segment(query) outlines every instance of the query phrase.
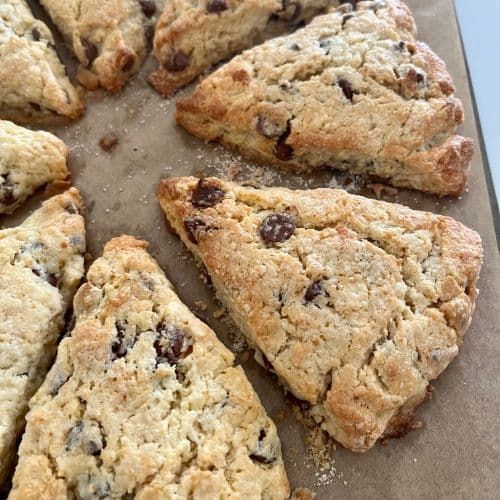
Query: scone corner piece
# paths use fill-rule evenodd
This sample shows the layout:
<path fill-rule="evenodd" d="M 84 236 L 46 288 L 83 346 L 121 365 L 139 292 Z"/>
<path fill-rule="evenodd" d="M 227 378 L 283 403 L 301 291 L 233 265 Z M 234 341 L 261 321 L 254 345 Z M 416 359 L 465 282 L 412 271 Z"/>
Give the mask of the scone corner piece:
<path fill-rule="evenodd" d="M 482 246 L 479 234 L 451 218 L 413 210 L 400 205 L 367 199 L 338 190 L 322 189 L 304 191 L 281 188 L 251 188 L 213 178 L 180 177 L 163 180 L 158 191 L 159 201 L 170 223 L 186 245 L 207 269 L 219 299 L 223 302 L 252 347 L 261 352 L 288 390 L 303 403 L 309 415 L 336 440 L 353 451 L 366 451 L 384 436 L 400 434 L 413 426 L 413 414 L 425 399 L 430 385 L 457 355 L 474 310 L 482 258 Z"/>
<path fill-rule="evenodd" d="M 84 221 L 80 214 L 83 209 L 83 202 L 77 190 L 71 189 L 60 195 L 54 196 L 48 200 L 19 226 L 0 230 L 0 349 L 2 356 L 0 371 L 0 400 L 2 404 L 0 419 L 0 485 L 5 480 L 14 461 L 17 440 L 23 430 L 29 400 L 42 383 L 55 354 L 57 342 L 65 324 L 65 316 L 84 272 L 85 232 Z"/>
<path fill-rule="evenodd" d="M 443 196 L 457 196 L 464 192 L 474 149 L 473 140 L 456 133 L 464 118 L 462 103 L 454 96 L 455 88 L 445 64 L 427 45 L 416 40 L 413 19 L 407 7 L 398 0 L 380 2 L 358 2 L 354 8 L 348 4 L 314 19 L 311 23 L 289 35 L 275 38 L 242 53 L 203 80 L 192 93 L 177 102 L 176 121 L 189 132 L 205 140 L 217 141 L 236 149 L 244 156 L 263 163 L 298 170 L 329 168 L 345 170 L 399 187 L 415 189 Z"/>
<path fill-rule="evenodd" d="M 151 498 L 259 498 L 285 500 L 290 493 L 276 429 L 241 368 L 232 366 L 234 358 L 208 326 L 195 317 L 180 300 L 156 262 L 146 251 L 147 243 L 129 236 L 122 236 L 107 242 L 102 256 L 90 266 L 85 284 L 81 286 L 74 299 L 75 317 L 74 329 L 61 341 L 56 361 L 39 391 L 31 401 L 10 499 L 40 498 L 47 491 L 51 499 L 76 493 L 81 498 L 140 496 Z"/>
<path fill-rule="evenodd" d="M 32 131 L 8 121 L 0 120 L 0 214 L 6 214 L 11 213 L 24 203 L 36 190 L 46 185 L 51 184 L 63 187 L 69 183 L 70 173 L 67 167 L 67 159 L 69 151 L 63 141 L 51 133 L 43 131 Z"/>

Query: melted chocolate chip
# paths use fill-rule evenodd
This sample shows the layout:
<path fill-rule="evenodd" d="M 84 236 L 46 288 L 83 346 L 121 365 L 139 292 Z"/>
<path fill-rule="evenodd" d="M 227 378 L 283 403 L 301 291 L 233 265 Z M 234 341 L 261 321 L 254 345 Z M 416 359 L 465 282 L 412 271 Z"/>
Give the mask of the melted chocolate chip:
<path fill-rule="evenodd" d="M 279 137 L 273 152 L 278 159 L 282 161 L 288 161 L 292 159 L 294 154 L 293 147 L 286 143 L 291 131 L 289 122 L 285 131 L 280 137 Z"/>
<path fill-rule="evenodd" d="M 300 51 L 301 49 L 300 45 L 297 43 L 293 43 L 290 47 L 291 50 L 296 51 Z"/>
<path fill-rule="evenodd" d="M 278 14 L 279 19 L 292 23 L 296 21 L 300 16 L 302 11 L 302 7 L 301 3 L 297 0 L 283 0 L 282 5 L 282 10 Z"/>
<path fill-rule="evenodd" d="M 70 431 L 68 437 L 66 441 L 66 449 L 69 451 L 75 447 L 78 443 L 80 439 L 80 437 L 84 427 L 82 422 L 78 422 Z"/>
<path fill-rule="evenodd" d="M 321 281 L 316 281 L 312 283 L 311 283 L 307 289 L 305 293 L 304 298 L 306 302 L 310 302 L 314 300 L 315 298 L 321 294 L 323 290 L 322 288 Z"/>
<path fill-rule="evenodd" d="M 257 446 L 257 450 L 253 453 L 248 456 L 255 461 L 264 464 L 269 464 L 274 463 L 276 459 L 274 450 L 272 445 L 268 444 L 266 446 L 265 441 L 267 434 L 265 430 L 261 429 L 259 433 L 258 441 Z"/>
<path fill-rule="evenodd" d="M 266 217 L 261 224 L 260 229 L 260 234 L 263 240 L 267 243 L 279 243 L 288 240 L 294 233 L 296 226 L 292 216 L 286 213 L 279 214 L 272 214 Z"/>
<path fill-rule="evenodd" d="M 97 46 L 88 40 L 82 38 L 81 43 L 85 52 L 85 56 L 87 60 L 87 67 L 90 67 L 94 61 L 97 57 L 98 53 L 98 49 Z"/>
<path fill-rule="evenodd" d="M 403 51 L 406 47 L 406 43 L 404 41 L 400 41 L 397 45 L 396 43 L 396 49 L 400 51 Z"/>
<path fill-rule="evenodd" d="M 347 22 L 348 21 L 354 17 L 353 14 L 345 14 L 342 19 L 342 22 L 341 25 L 343 29 L 344 27 Z"/>
<path fill-rule="evenodd" d="M 226 0 L 207 0 L 206 5 L 206 9 L 208 13 L 219 13 L 228 9 L 227 5 Z"/>
<path fill-rule="evenodd" d="M 169 71 L 177 72 L 178 71 L 182 71 L 188 67 L 190 63 L 190 56 L 179 50 L 180 51 L 175 51 L 170 53 L 168 57 L 163 61 L 163 66 Z"/>
<path fill-rule="evenodd" d="M 73 215 L 81 213 L 80 212 L 78 208 L 73 202 L 69 202 L 67 206 L 65 208 L 66 212 Z"/>
<path fill-rule="evenodd" d="M 4 180 L 0 185 L 0 203 L 1 203 L 7 206 L 13 205 L 16 201 L 14 194 L 14 186 L 10 179 L 9 174 L 0 176 L 0 180 Z"/>
<path fill-rule="evenodd" d="M 140 5 L 143 12 L 146 17 L 151 18 L 156 12 L 156 5 L 154 1 L 152 0 L 138 0 Z"/>
<path fill-rule="evenodd" d="M 184 226 L 189 238 L 190 242 L 197 244 L 198 242 L 198 233 L 201 228 L 206 228 L 206 221 L 196 217 L 192 219 L 186 219 L 184 222 Z"/>
<path fill-rule="evenodd" d="M 83 447 L 86 454 L 95 456 L 99 455 L 102 449 L 102 445 L 101 443 L 94 440 L 89 440 L 84 443 Z"/>
<path fill-rule="evenodd" d="M 128 348 L 124 341 L 125 331 L 125 326 L 122 322 L 118 321 L 115 324 L 115 326 L 117 331 L 116 338 L 111 345 L 112 359 L 115 360 L 124 357 L 127 353 Z"/>
<path fill-rule="evenodd" d="M 205 208 L 212 207 L 216 205 L 222 201 L 225 196 L 225 192 L 219 188 L 212 182 L 206 179 L 200 179 L 197 184 L 197 185 L 192 194 L 191 202 L 195 207 L 200 208 Z"/>
<path fill-rule="evenodd" d="M 351 83 L 344 79 L 340 79 L 339 81 L 338 79 L 338 84 L 342 90 L 344 94 L 344 96 L 352 102 L 353 98 L 353 96 L 357 93 L 352 87 Z"/>
<path fill-rule="evenodd" d="M 58 285 L 58 279 L 56 275 L 54 274 L 49 274 L 47 278 L 48 283 L 52 286 L 55 287 L 59 286 Z"/>
<path fill-rule="evenodd" d="M 192 341 L 185 334 L 185 333 L 173 325 L 168 325 L 162 324 L 156 329 L 159 335 L 154 345 L 157 355 L 157 364 L 166 363 L 172 365 L 177 364 L 179 360 L 189 355 L 192 351 Z"/>
<path fill-rule="evenodd" d="M 34 41 L 39 41 L 41 37 L 40 31 L 39 31 L 37 27 L 33 28 L 31 32 L 32 32 L 32 36 Z"/>
<path fill-rule="evenodd" d="M 55 377 L 54 379 L 53 386 L 50 392 L 51 397 L 52 396 L 56 396 L 58 393 L 61 387 L 67 382 L 68 378 L 67 374 L 62 372 L 58 372 Z"/>

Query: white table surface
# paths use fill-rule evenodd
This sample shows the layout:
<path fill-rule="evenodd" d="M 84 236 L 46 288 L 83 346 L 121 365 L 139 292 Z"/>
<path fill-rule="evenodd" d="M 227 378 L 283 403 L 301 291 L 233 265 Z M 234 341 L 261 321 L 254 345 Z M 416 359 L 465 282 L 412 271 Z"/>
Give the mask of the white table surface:
<path fill-rule="evenodd" d="M 484 0 L 480 2 L 473 0 L 455 0 L 456 8 L 476 101 L 492 178 L 496 193 L 497 207 L 493 207 L 495 217 L 499 217 L 498 206 L 500 206 L 500 67 L 500 0 Z"/>

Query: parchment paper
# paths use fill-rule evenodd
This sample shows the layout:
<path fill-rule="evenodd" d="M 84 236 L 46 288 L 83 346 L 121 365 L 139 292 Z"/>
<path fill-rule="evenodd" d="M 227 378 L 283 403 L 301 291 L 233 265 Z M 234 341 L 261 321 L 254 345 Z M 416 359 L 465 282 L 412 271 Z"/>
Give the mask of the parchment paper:
<path fill-rule="evenodd" d="M 478 231 L 484 240 L 485 255 L 476 312 L 459 357 L 436 382 L 433 400 L 424 404 L 418 414 L 424 424 L 422 428 L 384 446 L 379 444 L 365 454 L 354 454 L 337 445 L 328 470 L 319 471 L 306 456 L 303 441 L 303 429 L 284 401 L 282 390 L 251 358 L 242 363 L 269 414 L 287 416 L 278 426 L 291 486 L 306 486 L 316 492 L 318 499 L 345 498 L 500 498 L 500 325 L 499 302 L 500 262 L 467 75 L 452 0 L 408 0 L 419 25 L 420 37 L 445 59 L 456 83 L 458 96 L 464 101 L 466 121 L 460 132 L 475 139 L 477 145 L 467 194 L 460 199 L 440 199 L 402 190 L 391 198 L 413 207 L 448 214 Z M 73 125 L 51 129 L 71 147 L 70 165 L 74 183 L 81 191 L 86 203 L 89 250 L 94 257 L 99 256 L 104 243 L 112 237 L 126 233 L 149 240 L 150 248 L 183 300 L 201 317 L 207 321 L 229 347 L 234 347 L 231 329 L 226 322 L 213 318 L 213 312 L 221 307 L 213 301 L 213 291 L 205 285 L 189 254 L 175 236 L 169 232 L 154 194 L 160 179 L 171 175 L 212 174 L 226 176 L 228 168 L 237 159 L 219 147 L 205 144 L 176 127 L 173 118 L 175 102 L 162 99 L 147 85 L 145 78 L 154 63 L 149 59 L 140 75 L 136 76 L 121 94 L 112 97 L 100 92 L 88 95 L 88 109 L 84 118 Z M 291 187 L 328 186 L 332 178 L 332 173 L 323 173 L 307 179 L 299 175 L 284 175 L 268 167 L 261 182 Z M 17 224 L 41 202 L 39 195 L 24 209 L 0 221 L 4 227 Z M 111 154 L 101 151 L 98 140 L 109 131 L 115 132 L 121 142 Z M 244 167 L 237 180 L 248 179 L 256 167 Z M 57 44 L 63 58 L 71 65 L 69 52 Z M 195 305 L 198 300 L 207 303 L 208 309 L 204 312 Z M 247 356 L 238 355 L 239 362 Z"/>

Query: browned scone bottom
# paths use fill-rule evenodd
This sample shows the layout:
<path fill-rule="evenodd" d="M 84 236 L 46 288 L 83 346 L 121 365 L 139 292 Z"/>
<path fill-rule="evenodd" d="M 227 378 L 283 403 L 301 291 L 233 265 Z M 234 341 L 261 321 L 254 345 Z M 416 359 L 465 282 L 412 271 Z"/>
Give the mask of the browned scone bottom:
<path fill-rule="evenodd" d="M 75 295 L 75 325 L 70 335 L 62 340 L 55 363 L 41 388 L 31 402 L 10 498 L 14 500 L 68 498 L 94 499 L 99 498 L 175 499 L 204 498 L 267 499 L 283 500 L 288 497 L 289 489 L 275 426 L 265 412 L 241 368 L 233 366 L 233 356 L 217 339 L 213 331 L 195 317 L 178 298 L 164 274 L 146 250 L 147 243 L 128 236 L 112 239 L 105 247 L 103 255 L 88 270 L 87 281 Z"/>
<path fill-rule="evenodd" d="M 328 14 L 317 17 L 307 26 L 288 36 L 276 38 L 243 53 L 202 81 L 195 91 L 177 103 L 177 122 L 191 133 L 205 140 L 218 141 L 235 148 L 248 158 L 287 168 L 304 170 L 331 167 L 383 180 L 397 187 L 407 187 L 441 195 L 458 195 L 464 191 L 473 152 L 473 140 L 455 134 L 464 117 L 461 103 L 454 95 L 454 85 L 443 61 L 424 43 L 416 41 L 414 20 L 408 8 L 399 0 L 359 1 L 355 7 L 345 4 Z"/>
<path fill-rule="evenodd" d="M 400 205 L 370 200 L 338 190 L 325 189 L 294 191 L 282 188 L 253 189 L 211 178 L 200 180 L 188 177 L 162 181 L 158 197 L 169 221 L 187 246 L 206 267 L 218 294 L 252 347 L 261 351 L 287 389 L 309 408 L 308 412 L 323 429 L 352 451 L 365 451 L 384 435 L 397 435 L 411 427 L 413 413 L 426 396 L 430 381 L 436 378 L 457 355 L 473 311 L 477 293 L 476 284 L 482 261 L 482 247 L 479 235 L 451 218 L 412 210 Z"/>

